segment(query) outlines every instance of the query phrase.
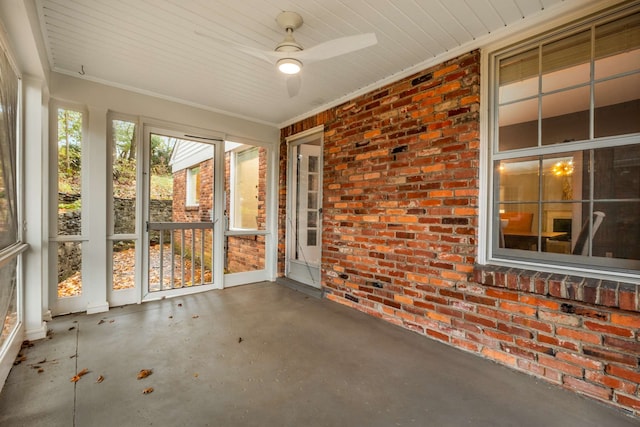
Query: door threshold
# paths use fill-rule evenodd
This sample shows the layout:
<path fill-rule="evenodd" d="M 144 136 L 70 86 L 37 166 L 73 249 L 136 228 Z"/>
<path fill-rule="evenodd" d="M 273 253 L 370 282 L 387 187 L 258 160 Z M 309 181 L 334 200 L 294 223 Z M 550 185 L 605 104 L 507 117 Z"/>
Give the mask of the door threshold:
<path fill-rule="evenodd" d="M 305 284 L 289 278 L 285 277 L 276 277 L 276 283 L 287 287 L 294 290 L 315 298 L 322 299 L 324 295 L 324 291 L 321 289 L 315 288 Z"/>

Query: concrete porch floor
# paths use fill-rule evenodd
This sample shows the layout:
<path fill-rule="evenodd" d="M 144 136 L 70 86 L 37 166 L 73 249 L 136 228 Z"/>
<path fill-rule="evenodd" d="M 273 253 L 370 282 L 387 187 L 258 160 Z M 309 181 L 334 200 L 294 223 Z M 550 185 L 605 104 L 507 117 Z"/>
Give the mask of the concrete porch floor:
<path fill-rule="evenodd" d="M 639 420 L 568 391 L 431 340 L 327 300 L 320 300 L 275 283 L 262 283 L 119 308 L 98 315 L 67 315 L 50 321 L 51 336 L 22 351 L 26 359 L 13 368 L 0 395 L 0 426 L 469 426 L 608 426 L 638 426 Z M 141 380 L 135 379 L 140 369 L 153 369 L 152 375 Z M 69 380 L 83 368 L 90 370 L 77 383 Z M 142 393 L 149 386 L 155 390 L 149 394 Z"/>

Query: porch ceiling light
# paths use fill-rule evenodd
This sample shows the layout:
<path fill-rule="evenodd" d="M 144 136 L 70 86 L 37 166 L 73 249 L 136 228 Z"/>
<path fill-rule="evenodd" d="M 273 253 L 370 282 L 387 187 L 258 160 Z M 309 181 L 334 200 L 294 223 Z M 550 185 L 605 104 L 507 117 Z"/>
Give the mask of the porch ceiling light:
<path fill-rule="evenodd" d="M 299 73 L 302 67 L 302 62 L 296 59 L 290 58 L 282 58 L 277 61 L 277 66 L 280 72 L 291 75 Z"/>

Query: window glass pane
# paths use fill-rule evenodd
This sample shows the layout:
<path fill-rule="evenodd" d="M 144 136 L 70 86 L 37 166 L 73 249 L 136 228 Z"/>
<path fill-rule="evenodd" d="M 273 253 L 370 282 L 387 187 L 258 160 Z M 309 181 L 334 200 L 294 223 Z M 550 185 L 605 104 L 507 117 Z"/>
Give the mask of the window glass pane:
<path fill-rule="evenodd" d="M 319 178 L 317 174 L 309 174 L 308 178 L 309 182 L 308 183 L 309 187 L 309 191 L 318 191 L 318 180 Z"/>
<path fill-rule="evenodd" d="M 200 197 L 200 167 L 195 167 L 187 169 L 186 196 L 187 198 L 186 203 L 187 206 L 198 206 Z"/>
<path fill-rule="evenodd" d="M 315 229 L 307 229 L 307 246 L 317 246 L 317 230 Z"/>
<path fill-rule="evenodd" d="M 579 84 L 588 82 L 590 78 L 590 69 L 589 64 L 591 56 L 591 32 L 589 30 L 543 45 L 542 50 L 542 89 L 543 93 Z"/>
<path fill-rule="evenodd" d="M 18 219 L 17 214 L 18 210 L 16 164 L 17 166 L 17 126 L 18 78 L 3 51 L 0 51 L 0 160 L 0 249 L 6 248 L 18 241 Z"/>
<path fill-rule="evenodd" d="M 527 82 L 521 92 L 511 96 L 507 96 L 507 98 L 518 99 L 537 94 L 538 90 L 537 84 L 539 71 L 539 62 L 538 47 L 501 59 L 499 63 L 499 85 L 501 89 L 509 85 L 519 82 Z M 531 85 L 530 80 L 536 81 L 534 86 Z M 502 101 L 502 92 L 500 98 Z"/>
<path fill-rule="evenodd" d="M 58 298 L 71 297 L 82 295 L 82 242 L 61 242 L 57 244 L 57 265 L 58 285 L 57 294 Z"/>
<path fill-rule="evenodd" d="M 258 195 L 260 183 L 259 156 L 259 152 L 257 148 L 249 148 L 235 154 L 235 182 L 233 190 L 233 210 L 234 214 L 233 223 L 233 228 L 246 229 L 257 229 L 259 197 Z"/>
<path fill-rule="evenodd" d="M 169 164 L 172 152 L 179 141 L 175 138 L 168 137 L 162 135 L 152 134 L 150 138 L 150 165 L 149 188 L 150 193 L 149 210 L 149 221 L 154 222 L 165 222 L 172 221 L 172 204 L 175 205 L 179 204 L 181 208 L 183 207 L 184 197 L 174 197 L 174 177 L 180 174 L 179 170 L 174 175 L 173 166 Z M 181 182 L 183 192 L 184 190 L 184 171 L 182 171 L 183 180 Z M 175 215 L 176 209 L 174 205 L 173 210 Z M 180 209 L 181 213 L 184 209 Z"/>
<path fill-rule="evenodd" d="M 613 56 L 606 57 L 595 61 L 595 77 L 597 80 L 623 73 L 640 70 L 640 49 L 635 49 L 635 50 L 620 53 Z"/>
<path fill-rule="evenodd" d="M 512 249 L 517 249 L 531 251 L 537 251 L 538 245 L 538 223 L 537 219 L 538 203 L 521 203 L 519 204 L 499 204 L 499 210 L 501 239 L 501 247 Z"/>
<path fill-rule="evenodd" d="M 634 201 L 606 202 L 598 202 L 594 203 L 594 212 L 600 212 L 602 221 L 599 228 L 594 235 L 592 252 L 594 256 L 631 260 L 640 260 L 640 223 L 638 220 L 638 214 L 640 211 L 640 200 Z"/>
<path fill-rule="evenodd" d="M 573 240 L 579 233 L 581 226 L 579 219 L 579 214 L 582 203 L 542 203 L 542 221 L 541 225 L 542 231 L 542 251 L 547 252 L 563 254 L 570 254 L 572 249 L 572 244 Z"/>
<path fill-rule="evenodd" d="M 317 156 L 309 156 L 309 162 L 308 171 L 311 172 L 317 173 L 319 169 L 318 170 L 319 162 L 319 157 Z"/>
<path fill-rule="evenodd" d="M 504 151 L 516 149 L 535 147 L 538 145 L 538 99 L 536 98 L 511 104 L 505 105 L 499 107 L 499 151 Z"/>
<path fill-rule="evenodd" d="M 311 210 L 313 211 L 308 211 L 307 216 L 307 227 L 314 228 L 318 226 L 318 222 L 317 220 L 318 216 L 318 212 L 315 210 Z"/>
<path fill-rule="evenodd" d="M 135 240 L 123 240 L 121 241 L 114 241 L 112 245 L 112 289 L 117 290 L 130 289 L 135 287 L 135 267 L 136 263 L 135 250 Z"/>
<path fill-rule="evenodd" d="M 579 84 L 583 84 L 589 81 L 590 77 L 590 64 L 589 62 L 573 66 L 547 74 L 543 76 L 542 87 L 543 93 L 548 93 L 554 91 L 559 90 Z"/>
<path fill-rule="evenodd" d="M 60 108 L 57 112 L 57 132 L 58 142 L 57 146 L 58 186 L 58 235 L 78 235 L 82 234 L 81 225 L 81 184 L 82 130 L 83 114 L 79 112 Z"/>
<path fill-rule="evenodd" d="M 538 94 L 538 79 L 536 75 L 535 77 L 529 78 L 525 80 L 519 81 L 502 86 L 499 89 L 499 103 L 501 104 L 509 103 L 526 98 L 530 98 Z"/>
<path fill-rule="evenodd" d="M 575 157 L 570 153 L 566 153 L 558 155 L 550 155 L 544 157 L 542 169 L 543 177 L 543 185 L 542 200 L 548 202 L 555 202 L 576 200 L 580 200 L 584 194 L 588 196 L 588 179 L 583 179 L 582 170 L 582 162 L 580 156 L 581 152 L 577 152 Z M 583 188 L 583 180 L 585 185 Z"/>
<path fill-rule="evenodd" d="M 498 161 L 496 167 L 496 187 L 499 192 L 499 202 L 512 202 L 535 201 L 539 200 L 539 160 L 535 158 L 519 159 Z"/>
<path fill-rule="evenodd" d="M 316 192 L 310 192 L 308 195 L 308 200 L 307 207 L 310 209 L 318 209 L 319 204 L 317 199 L 318 197 L 318 193 Z"/>
<path fill-rule="evenodd" d="M 601 226 L 606 218 L 606 214 L 596 207 L 591 214 L 588 203 L 584 203 L 580 212 L 578 213 L 577 217 L 582 223 L 577 235 L 573 238 L 573 245 L 572 254 L 582 256 L 604 256 L 602 249 L 602 237 L 604 234 Z"/>
<path fill-rule="evenodd" d="M 640 13 L 634 14 L 612 22 L 597 26 L 595 30 L 595 78 L 598 79 L 616 74 L 640 69 Z"/>
<path fill-rule="evenodd" d="M 595 104 L 594 127 L 595 137 L 602 137 L 627 134 L 640 132 L 640 73 L 631 75 L 602 82 L 595 84 Z"/>
<path fill-rule="evenodd" d="M 137 140 L 136 123 L 118 120 L 112 120 L 113 169 L 112 176 L 113 198 L 113 234 L 131 234 L 135 233 L 137 157 Z"/>
<path fill-rule="evenodd" d="M 594 150 L 594 199 L 599 200 L 634 199 L 640 200 L 640 144 L 633 145 L 605 148 Z M 636 212 L 636 219 L 639 219 L 640 211 Z"/>
<path fill-rule="evenodd" d="M 565 142 L 585 140 L 589 139 L 589 120 L 590 89 L 588 85 L 580 88 L 565 91 L 543 96 L 542 101 L 542 144 L 547 145 Z"/>
<path fill-rule="evenodd" d="M 0 320 L 2 320 L 2 328 L 0 334 L 0 350 L 2 348 L 7 339 L 15 329 L 18 323 L 17 300 L 17 257 L 7 262 L 4 266 L 0 268 Z"/>

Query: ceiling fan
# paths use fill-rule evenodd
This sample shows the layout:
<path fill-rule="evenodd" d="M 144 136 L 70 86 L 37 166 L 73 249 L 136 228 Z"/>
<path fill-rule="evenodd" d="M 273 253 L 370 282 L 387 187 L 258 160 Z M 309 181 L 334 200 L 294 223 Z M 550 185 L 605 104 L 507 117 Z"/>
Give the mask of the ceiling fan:
<path fill-rule="evenodd" d="M 196 30 L 196 34 L 207 37 L 231 46 L 247 54 L 276 65 L 281 72 L 290 76 L 287 80 L 287 86 L 288 92 L 291 97 L 296 95 L 300 88 L 300 79 L 298 74 L 304 65 L 353 52 L 377 44 L 375 33 L 368 33 L 338 38 L 324 42 L 307 49 L 303 48 L 293 37 L 293 32 L 303 24 L 303 19 L 297 12 L 283 11 L 276 18 L 277 23 L 286 33 L 284 40 L 277 45 L 274 50 L 264 50 L 244 45 L 228 40 L 221 40 Z"/>

